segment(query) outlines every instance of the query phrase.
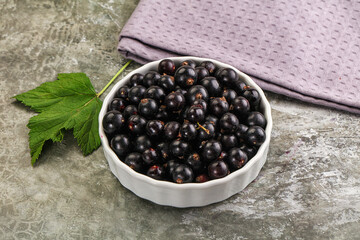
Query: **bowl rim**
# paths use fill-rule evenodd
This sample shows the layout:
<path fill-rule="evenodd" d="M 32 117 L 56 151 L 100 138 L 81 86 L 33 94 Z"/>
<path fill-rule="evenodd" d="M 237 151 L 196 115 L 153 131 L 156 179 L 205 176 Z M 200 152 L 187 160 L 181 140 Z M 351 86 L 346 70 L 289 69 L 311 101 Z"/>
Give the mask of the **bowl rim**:
<path fill-rule="evenodd" d="M 118 167 L 122 168 L 128 172 L 130 176 L 136 178 L 141 181 L 159 187 L 186 190 L 194 190 L 205 189 L 224 184 L 231 181 L 250 170 L 255 163 L 260 160 L 261 157 L 265 152 L 267 146 L 270 142 L 271 134 L 273 123 L 271 115 L 271 107 L 262 89 L 246 74 L 232 66 L 213 59 L 188 56 L 184 56 L 180 57 L 168 57 L 158 60 L 150 62 L 130 72 L 114 85 L 111 90 L 106 96 L 104 100 L 98 117 L 99 127 L 99 133 L 103 148 L 110 156 L 113 160 L 115 159 L 119 161 L 113 161 Z M 212 180 L 202 183 L 188 183 L 180 184 L 163 180 L 157 180 L 143 174 L 137 172 L 132 169 L 122 161 L 119 158 L 111 148 L 108 140 L 103 130 L 102 123 L 103 117 L 107 111 L 107 106 L 115 94 L 116 90 L 125 84 L 134 73 L 140 73 L 156 67 L 162 59 L 170 59 L 176 61 L 193 60 L 197 62 L 208 61 L 212 61 L 216 65 L 221 67 L 230 68 L 236 71 L 239 76 L 248 84 L 256 89 L 260 94 L 262 101 L 261 101 L 264 106 L 264 115 L 267 121 L 267 125 L 265 129 L 266 138 L 263 144 L 262 144 L 253 158 L 249 159 L 246 165 L 222 178 Z"/>

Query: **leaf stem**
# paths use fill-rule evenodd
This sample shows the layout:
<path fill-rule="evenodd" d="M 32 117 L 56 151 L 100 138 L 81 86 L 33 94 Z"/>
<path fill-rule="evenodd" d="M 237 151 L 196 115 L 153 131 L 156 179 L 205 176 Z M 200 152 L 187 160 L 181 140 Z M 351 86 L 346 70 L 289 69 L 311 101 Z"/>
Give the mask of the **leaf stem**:
<path fill-rule="evenodd" d="M 108 83 L 97 95 L 97 97 L 100 97 L 105 91 L 113 82 L 127 67 L 132 61 L 133 60 L 129 60 L 116 74 Z"/>

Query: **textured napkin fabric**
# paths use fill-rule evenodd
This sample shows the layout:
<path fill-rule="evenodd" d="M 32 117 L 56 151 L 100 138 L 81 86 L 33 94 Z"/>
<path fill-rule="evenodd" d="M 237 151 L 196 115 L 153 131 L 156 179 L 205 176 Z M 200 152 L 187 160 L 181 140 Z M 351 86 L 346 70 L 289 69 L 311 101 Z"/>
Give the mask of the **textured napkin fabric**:
<path fill-rule="evenodd" d="M 136 9 L 121 32 L 118 50 L 126 57 L 142 63 L 172 56 L 190 55 L 215 59 L 234 66 L 252 77 L 263 89 L 313 103 L 340 109 L 360 114 L 360 1 L 321 0 L 317 1 L 307 0 L 292 1 L 280 0 L 271 0 L 267 1 L 257 0 L 224 0 L 220 1 L 212 0 L 141 0 Z"/>

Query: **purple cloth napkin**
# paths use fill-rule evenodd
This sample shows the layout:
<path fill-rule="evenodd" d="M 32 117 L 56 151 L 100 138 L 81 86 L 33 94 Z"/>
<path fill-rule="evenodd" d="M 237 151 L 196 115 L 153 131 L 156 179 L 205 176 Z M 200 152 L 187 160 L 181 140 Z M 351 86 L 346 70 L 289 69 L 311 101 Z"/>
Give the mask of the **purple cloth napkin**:
<path fill-rule="evenodd" d="M 221 1 L 209 0 L 141 0 L 136 9 L 121 32 L 118 50 L 126 57 L 142 63 L 172 56 L 188 55 L 211 58 L 230 64 L 249 75 L 264 89 L 298 99 L 355 113 L 360 114 L 360 2 L 355 0 L 323 0 L 319 1 L 305 0 L 296 1 L 274 0 L 265 1 L 259 0 L 225 0 Z"/>

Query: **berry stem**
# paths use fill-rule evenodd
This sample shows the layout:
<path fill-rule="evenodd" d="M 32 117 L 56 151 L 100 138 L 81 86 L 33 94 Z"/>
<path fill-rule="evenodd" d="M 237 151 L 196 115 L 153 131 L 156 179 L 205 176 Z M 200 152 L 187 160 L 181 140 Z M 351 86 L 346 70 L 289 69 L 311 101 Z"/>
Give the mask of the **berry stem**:
<path fill-rule="evenodd" d="M 133 60 L 129 60 L 116 74 L 108 83 L 97 95 L 97 97 L 100 97 L 105 91 L 113 82 L 127 67 L 132 61 Z"/>
<path fill-rule="evenodd" d="M 198 122 L 197 121 L 198 126 L 204 130 L 207 134 L 210 134 L 210 131 L 203 126 Z"/>

